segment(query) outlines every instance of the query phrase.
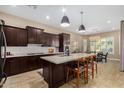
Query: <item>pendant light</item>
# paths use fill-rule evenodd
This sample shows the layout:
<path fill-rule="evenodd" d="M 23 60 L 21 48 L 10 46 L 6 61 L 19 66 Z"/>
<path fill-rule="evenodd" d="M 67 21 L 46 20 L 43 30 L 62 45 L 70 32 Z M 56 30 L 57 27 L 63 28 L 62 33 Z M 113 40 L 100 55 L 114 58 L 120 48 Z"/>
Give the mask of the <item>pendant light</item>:
<path fill-rule="evenodd" d="M 63 8 L 64 16 L 62 17 L 61 24 L 62 27 L 66 27 L 70 26 L 70 22 L 69 19 L 65 14 L 65 8 Z"/>
<path fill-rule="evenodd" d="M 81 12 L 81 25 L 79 27 L 78 31 L 81 32 L 85 32 L 85 27 L 82 22 L 82 18 L 83 12 L 81 10 L 80 14 Z"/>

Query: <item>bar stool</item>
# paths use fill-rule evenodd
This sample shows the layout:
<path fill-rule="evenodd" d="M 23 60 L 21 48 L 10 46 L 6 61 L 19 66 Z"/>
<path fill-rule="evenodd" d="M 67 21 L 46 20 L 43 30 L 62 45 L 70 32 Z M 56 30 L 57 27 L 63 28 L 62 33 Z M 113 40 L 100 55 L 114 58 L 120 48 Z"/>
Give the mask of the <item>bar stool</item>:
<path fill-rule="evenodd" d="M 67 82 L 71 71 L 72 73 L 73 71 L 73 75 L 76 76 L 77 80 L 76 84 L 78 88 L 79 86 L 80 77 L 82 74 L 85 82 L 85 84 L 88 80 L 88 63 L 87 65 L 88 61 L 87 63 L 87 58 L 82 58 L 84 57 L 80 58 L 75 62 L 75 66 L 67 66 L 67 73 L 66 82 Z"/>
<path fill-rule="evenodd" d="M 88 69 L 92 69 L 91 70 L 92 79 L 94 79 L 94 73 L 95 71 L 97 75 L 97 67 L 96 56 L 94 55 L 91 56 L 89 56 L 88 67 Z"/>

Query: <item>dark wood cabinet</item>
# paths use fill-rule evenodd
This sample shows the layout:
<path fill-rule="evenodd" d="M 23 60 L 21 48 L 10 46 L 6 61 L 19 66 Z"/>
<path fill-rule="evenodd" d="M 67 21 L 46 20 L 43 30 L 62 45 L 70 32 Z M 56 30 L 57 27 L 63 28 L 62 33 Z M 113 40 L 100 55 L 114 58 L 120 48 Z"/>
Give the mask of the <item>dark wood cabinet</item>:
<path fill-rule="evenodd" d="M 26 27 L 26 28 L 28 32 L 28 43 L 36 43 L 36 35 L 37 37 L 36 33 L 37 35 L 36 31 L 29 27 Z"/>
<path fill-rule="evenodd" d="M 38 55 L 36 56 L 29 56 L 21 57 L 7 58 L 6 61 L 4 70 L 7 75 L 10 76 L 18 74 L 29 71 L 37 69 L 43 68 L 44 64 L 45 64 L 43 60 L 40 59 L 41 55 Z M 44 54 L 46 55 L 42 55 L 43 56 L 50 56 L 55 54 Z"/>
<path fill-rule="evenodd" d="M 39 60 L 40 56 L 39 58 L 36 56 L 29 56 L 28 58 L 27 65 L 28 63 L 27 67 L 29 71 L 32 70 L 37 69 L 39 64 Z"/>
<path fill-rule="evenodd" d="M 46 63 L 43 68 L 43 76 L 45 81 L 47 82 L 49 87 L 51 88 L 55 88 L 60 86 L 64 84 L 66 81 L 67 68 L 67 64 L 66 63 L 62 64 L 54 64 L 48 61 L 45 61 L 44 59 L 45 64 Z"/>
<path fill-rule="evenodd" d="M 10 61 L 9 63 L 8 58 L 5 63 L 4 72 L 8 75 L 6 76 L 10 76 L 11 75 L 10 68 Z"/>
<path fill-rule="evenodd" d="M 27 36 L 27 32 L 24 28 L 24 30 L 18 31 L 17 34 L 17 45 L 20 46 L 27 46 L 28 39 Z"/>
<path fill-rule="evenodd" d="M 55 34 L 44 32 L 43 33 L 44 29 L 37 28 L 29 26 L 26 27 L 26 29 L 16 27 L 10 26 L 6 26 L 8 25 L 4 26 L 4 30 L 7 41 L 7 45 L 10 46 L 27 46 L 28 42 L 30 44 L 43 44 L 43 46 L 47 46 L 48 47 L 53 46 L 51 47 L 56 47 L 58 48 L 59 46 L 59 51 L 62 52 L 63 52 L 64 46 L 65 45 L 69 45 L 70 43 L 70 35 L 68 34 L 62 33 L 58 35 L 59 34 Z"/>
<path fill-rule="evenodd" d="M 60 64 L 58 65 L 54 65 L 52 66 L 53 70 L 52 69 L 53 77 L 52 75 L 53 81 L 53 83 L 57 83 L 62 81 L 65 80 L 65 74 L 66 76 L 65 70 L 65 66 Z M 56 76 L 56 74 L 58 74 L 61 73 L 60 75 Z"/>
<path fill-rule="evenodd" d="M 49 46 L 47 47 L 52 46 L 52 34 L 44 32 L 43 35 L 43 40 L 42 38 L 43 46 Z"/>
<path fill-rule="evenodd" d="M 42 44 L 43 43 L 42 40 L 43 42 L 42 38 L 43 34 L 42 36 L 44 30 L 42 29 L 28 26 L 26 28 L 28 32 L 28 43 L 31 44 Z"/>
<path fill-rule="evenodd" d="M 60 34 L 59 35 L 59 52 L 63 52 L 64 50 L 64 46 L 69 45 L 70 45 L 70 34 L 62 33 Z"/>
<path fill-rule="evenodd" d="M 57 34 L 55 34 L 43 32 L 42 40 L 43 44 L 43 46 L 50 46 L 55 47 L 59 47 L 59 35 Z"/>
<path fill-rule="evenodd" d="M 4 26 L 4 30 L 7 42 L 7 46 L 26 46 L 27 44 L 27 38 L 28 40 L 27 35 L 27 31 L 25 29 L 11 26 Z"/>
<path fill-rule="evenodd" d="M 58 49 L 59 45 L 59 35 L 55 34 L 53 34 L 52 37 L 52 45 L 53 47 L 57 47 Z"/>
<path fill-rule="evenodd" d="M 27 61 L 27 57 L 19 57 L 17 58 L 9 58 L 6 60 L 5 67 L 5 72 L 6 72 L 8 76 L 14 75 L 27 71 L 27 65 L 28 67 Z"/>
<path fill-rule="evenodd" d="M 16 59 L 20 61 L 17 62 L 21 62 L 17 64 L 21 66 L 19 66 L 20 68 L 19 67 L 20 72 L 18 73 L 22 73 L 28 71 L 28 67 L 27 69 L 28 65 L 28 58 L 26 57 L 21 57 Z"/>
<path fill-rule="evenodd" d="M 63 34 L 64 44 L 65 45 L 70 45 L 70 34 Z"/>
<path fill-rule="evenodd" d="M 13 75 L 20 73 L 21 72 L 20 68 L 21 70 L 20 66 L 21 68 L 20 64 L 20 60 L 18 59 L 14 59 L 14 58 L 10 60 L 9 59 L 10 67 L 10 74 Z"/>

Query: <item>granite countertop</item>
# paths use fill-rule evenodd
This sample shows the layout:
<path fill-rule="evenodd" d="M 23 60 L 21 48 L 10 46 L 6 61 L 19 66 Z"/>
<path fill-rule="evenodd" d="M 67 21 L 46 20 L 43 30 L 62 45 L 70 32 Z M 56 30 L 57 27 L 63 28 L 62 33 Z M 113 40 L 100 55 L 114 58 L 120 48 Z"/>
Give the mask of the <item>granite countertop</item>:
<path fill-rule="evenodd" d="M 59 54 L 59 52 L 55 53 L 20 53 L 8 55 L 5 57 L 8 58 L 20 57 L 33 56 L 39 56 L 37 55 L 41 56 L 39 55 L 43 56 L 48 55 L 52 55 L 56 54 L 54 55 Z M 3 56 L 2 57 L 3 59 Z"/>
<path fill-rule="evenodd" d="M 90 56 L 95 54 L 91 53 L 93 54 L 80 53 L 73 53 L 75 54 L 70 54 L 70 56 L 54 55 L 52 56 L 39 57 L 42 59 L 50 62 L 56 64 L 60 64 L 65 63 L 71 61 L 77 60 L 78 58 Z"/>

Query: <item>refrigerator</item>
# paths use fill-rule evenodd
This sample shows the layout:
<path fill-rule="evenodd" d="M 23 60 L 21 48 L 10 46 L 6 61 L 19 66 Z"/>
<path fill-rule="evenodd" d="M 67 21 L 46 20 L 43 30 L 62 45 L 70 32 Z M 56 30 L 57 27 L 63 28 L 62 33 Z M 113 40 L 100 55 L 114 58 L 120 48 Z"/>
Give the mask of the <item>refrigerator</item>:
<path fill-rule="evenodd" d="M 5 64 L 6 60 L 6 45 L 7 47 L 6 39 L 5 35 L 4 30 L 3 28 L 5 23 L 3 19 L 2 21 L 0 18 L 0 87 L 4 87 L 3 86 L 7 79 L 7 76 L 5 72 L 4 71 Z"/>

